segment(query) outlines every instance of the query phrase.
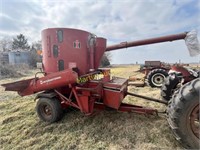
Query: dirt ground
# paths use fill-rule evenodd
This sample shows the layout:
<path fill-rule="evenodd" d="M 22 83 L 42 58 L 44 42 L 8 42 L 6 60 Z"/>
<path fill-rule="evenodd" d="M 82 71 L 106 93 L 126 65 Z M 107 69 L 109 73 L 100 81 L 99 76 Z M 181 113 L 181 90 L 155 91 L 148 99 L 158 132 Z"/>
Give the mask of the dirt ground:
<path fill-rule="evenodd" d="M 1 86 L 0 89 L 0 149 L 46 149 L 78 149 L 85 150 L 106 149 L 110 150 L 133 149 L 147 150 L 154 149 L 180 149 L 182 148 L 178 142 L 174 138 L 166 120 L 166 115 L 160 112 L 158 116 L 142 115 L 134 113 L 126 113 L 114 111 L 102 111 L 92 116 L 84 116 L 80 111 L 71 110 L 66 112 L 62 120 L 56 123 L 50 124 L 45 123 L 39 120 L 35 111 L 36 102 L 33 100 L 36 95 L 21 97 L 14 92 L 5 92 Z M 138 70 L 138 66 L 129 65 L 131 66 L 124 66 L 113 68 L 111 70 L 112 75 L 115 76 L 128 78 L 129 76 L 134 75 L 138 77 L 144 76 L 134 71 Z M 130 86 L 128 91 L 156 98 L 160 98 L 160 90 L 157 88 L 151 88 L 147 86 L 143 87 L 138 87 Z M 138 98 L 127 96 L 123 102 L 127 103 L 143 105 L 144 106 L 156 108 L 161 112 L 165 111 L 166 107 L 164 105 L 146 101 Z M 11 78 L 9 79 L 0 80 L 0 84 L 20 80 L 17 78 Z M 33 77 L 34 70 L 28 77 L 22 77 L 21 79 Z"/>

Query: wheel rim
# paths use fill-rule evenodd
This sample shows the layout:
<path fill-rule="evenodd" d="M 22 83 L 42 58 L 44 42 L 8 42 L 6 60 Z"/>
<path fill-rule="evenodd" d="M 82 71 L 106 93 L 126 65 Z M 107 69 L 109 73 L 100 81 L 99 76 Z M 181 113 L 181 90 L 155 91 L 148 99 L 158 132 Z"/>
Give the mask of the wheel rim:
<path fill-rule="evenodd" d="M 200 130 L 199 132 L 200 127 L 199 116 L 199 104 L 195 106 L 190 115 L 190 123 L 191 129 L 194 135 L 198 138 L 199 138 Z"/>
<path fill-rule="evenodd" d="M 41 113 L 45 119 L 48 119 L 52 117 L 52 108 L 49 106 L 51 105 L 45 104 L 43 105 L 42 105 L 41 109 Z"/>
<path fill-rule="evenodd" d="M 152 83 L 156 86 L 158 87 L 162 86 L 163 82 L 164 82 L 165 76 L 163 74 L 159 73 L 155 74 L 152 76 Z"/>

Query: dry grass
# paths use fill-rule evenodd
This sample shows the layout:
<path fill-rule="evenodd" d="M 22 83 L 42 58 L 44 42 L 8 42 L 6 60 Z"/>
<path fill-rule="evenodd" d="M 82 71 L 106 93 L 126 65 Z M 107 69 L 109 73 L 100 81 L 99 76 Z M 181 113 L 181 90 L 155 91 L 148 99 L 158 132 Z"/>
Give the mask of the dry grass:
<path fill-rule="evenodd" d="M 7 64 L 0 64 L 0 79 L 8 78 L 9 77 L 18 78 L 22 76 L 27 76 L 25 75 L 30 74 L 30 69 L 29 69 L 30 67 L 26 64 L 22 64 L 16 65 L 18 64 L 13 65 Z"/>
<path fill-rule="evenodd" d="M 169 128 L 164 115 L 156 116 L 150 116 L 140 115 L 133 113 L 124 113 L 113 111 L 103 111 L 93 116 L 85 116 L 78 111 L 70 111 L 65 113 L 64 117 L 60 122 L 52 124 L 48 124 L 40 121 L 36 115 L 35 108 L 34 96 L 20 97 L 15 93 L 11 92 L 4 92 L 0 87 L 0 149 L 54 149 L 79 149 L 83 150 L 94 149 L 107 149 L 111 150 L 132 149 L 181 149 L 180 145 L 175 140 Z M 152 89 L 148 87 L 141 88 L 131 87 L 128 89 L 133 92 L 155 97 L 159 97 L 159 89 Z M 129 66 L 130 67 L 116 68 L 111 69 L 113 74 L 123 77 L 127 77 L 132 74 L 134 74 L 135 67 Z M 127 97 L 124 102 L 132 103 L 136 103 L 149 106 L 154 106 L 162 110 L 166 109 L 164 106 L 153 103 L 145 102 L 133 97 Z M 1 83 L 10 81 L 13 79 L 8 79 L 6 80 L 0 80 Z"/>

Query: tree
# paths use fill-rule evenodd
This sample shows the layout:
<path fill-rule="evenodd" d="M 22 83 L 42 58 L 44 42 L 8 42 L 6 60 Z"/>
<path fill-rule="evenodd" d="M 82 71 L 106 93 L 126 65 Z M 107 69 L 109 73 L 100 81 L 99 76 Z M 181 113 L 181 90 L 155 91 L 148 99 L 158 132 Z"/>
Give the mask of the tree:
<path fill-rule="evenodd" d="M 36 67 L 37 62 L 42 62 L 42 56 L 37 54 L 38 49 L 39 50 L 42 50 L 42 46 L 41 41 L 39 41 L 32 43 L 32 45 L 30 51 L 30 61 L 29 62 L 32 67 Z"/>
<path fill-rule="evenodd" d="M 42 50 L 42 43 L 40 39 L 39 41 L 32 43 L 32 47 L 33 47 L 37 50 Z"/>
<path fill-rule="evenodd" d="M 0 51 L 7 52 L 11 50 L 12 48 L 12 41 L 9 37 L 5 37 L 1 39 L 0 42 Z"/>
<path fill-rule="evenodd" d="M 15 51 L 15 49 L 24 50 L 29 50 L 30 46 L 29 46 L 27 41 L 28 41 L 24 35 L 23 34 L 19 34 L 18 36 L 17 34 L 17 37 L 13 39 L 13 42 L 12 47 Z"/>
<path fill-rule="evenodd" d="M 110 65 L 111 56 L 110 53 L 104 53 L 104 55 L 102 57 L 100 65 L 101 67 L 105 67 Z"/>

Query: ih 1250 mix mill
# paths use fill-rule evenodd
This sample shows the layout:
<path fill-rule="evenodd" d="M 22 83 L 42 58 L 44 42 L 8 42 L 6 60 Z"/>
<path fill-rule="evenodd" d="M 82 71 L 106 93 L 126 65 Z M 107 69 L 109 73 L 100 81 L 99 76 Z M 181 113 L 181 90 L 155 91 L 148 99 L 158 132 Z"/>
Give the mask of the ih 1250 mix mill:
<path fill-rule="evenodd" d="M 17 91 L 19 95 L 24 96 L 40 92 L 35 99 L 38 99 L 36 107 L 37 113 L 41 120 L 52 123 L 61 119 L 63 109 L 67 109 L 69 107 L 74 107 L 78 109 L 84 114 L 89 115 L 93 113 L 95 109 L 104 109 L 108 107 L 121 111 L 128 112 L 135 112 L 143 114 L 152 114 L 157 113 L 156 109 L 122 103 L 122 101 L 126 95 L 136 96 L 148 100 L 168 105 L 168 102 L 131 93 L 127 91 L 128 84 L 128 80 L 123 78 L 111 78 L 109 69 L 98 69 L 101 58 L 105 51 L 110 51 L 124 48 L 163 42 L 186 39 L 191 36 L 187 32 L 179 34 L 165 36 L 161 37 L 129 42 L 125 42 L 107 47 L 105 38 L 98 37 L 88 32 L 76 29 L 62 28 L 50 28 L 42 31 L 43 61 L 43 71 L 44 77 L 39 78 L 36 73 L 35 78 L 1 85 L 4 86 L 6 91 Z M 171 102 L 168 110 L 170 126 L 176 135 L 177 139 L 182 143 L 184 147 L 191 148 L 199 148 L 199 98 L 200 80 L 196 79 L 179 90 L 184 92 L 182 97 L 176 96 L 175 100 Z M 179 102 L 181 107 L 179 109 Z"/>

